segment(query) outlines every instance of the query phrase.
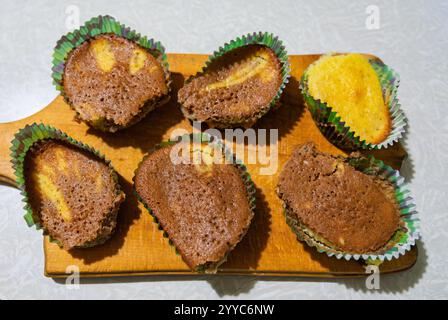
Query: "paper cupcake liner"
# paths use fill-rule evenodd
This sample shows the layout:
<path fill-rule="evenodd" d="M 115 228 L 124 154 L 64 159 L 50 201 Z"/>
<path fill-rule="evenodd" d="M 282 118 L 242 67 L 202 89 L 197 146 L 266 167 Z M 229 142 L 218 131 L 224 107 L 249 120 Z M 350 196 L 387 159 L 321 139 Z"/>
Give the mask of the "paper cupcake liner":
<path fill-rule="evenodd" d="M 300 81 L 300 87 L 302 94 L 315 122 L 325 137 L 334 144 L 339 147 L 346 150 L 369 149 L 380 149 L 389 147 L 399 140 L 404 135 L 407 120 L 400 106 L 397 96 L 397 90 L 400 82 L 398 74 L 393 70 L 382 62 L 370 58 L 369 62 L 377 74 L 382 90 L 384 100 L 388 107 L 391 119 L 392 128 L 390 133 L 384 141 L 378 144 L 372 144 L 360 139 L 342 120 L 340 116 L 326 103 L 312 97 L 308 90 L 308 70 L 314 63 L 305 70 Z"/>
<path fill-rule="evenodd" d="M 387 181 L 393 185 L 395 192 L 395 198 L 399 206 L 400 216 L 400 227 L 389 241 L 383 248 L 374 252 L 364 254 L 360 254 L 342 251 L 332 247 L 330 243 L 323 238 L 317 235 L 311 230 L 300 223 L 292 214 L 288 208 L 285 208 L 285 214 L 287 223 L 297 236 L 299 240 L 303 241 L 311 247 L 315 247 L 318 252 L 327 254 L 330 257 L 336 257 L 337 259 L 354 260 L 363 260 L 369 264 L 377 264 L 386 260 L 388 261 L 399 258 L 412 248 L 420 236 L 420 222 L 413 199 L 404 182 L 404 178 L 395 170 L 381 161 L 370 155 L 367 157 L 358 157 L 348 158 L 348 163 L 356 169 L 366 174 L 378 176 L 378 177 Z"/>
<path fill-rule="evenodd" d="M 168 88 L 168 94 L 164 97 L 169 97 L 169 93 L 171 89 L 171 81 L 168 62 L 164 46 L 159 42 L 141 35 L 135 31 L 118 22 L 113 17 L 105 15 L 92 18 L 79 28 L 61 37 L 58 41 L 54 50 L 52 65 L 52 74 L 53 82 L 56 88 L 61 94 L 66 102 L 74 109 L 64 92 L 63 83 L 63 75 L 66 61 L 71 51 L 78 47 L 86 41 L 102 34 L 114 34 L 118 36 L 134 42 L 145 49 L 160 62 L 164 70 L 165 78 Z M 122 127 L 117 127 L 118 130 L 129 126 L 137 122 L 142 118 L 157 105 L 167 101 L 163 99 L 157 99 L 148 101 L 140 112 L 139 116 L 126 126 Z M 98 128 L 104 130 L 99 124 Z"/>
<path fill-rule="evenodd" d="M 249 225 L 253 218 L 256 205 L 256 189 L 251 177 L 245 165 L 232 153 L 230 149 L 226 148 L 221 140 L 206 133 L 194 133 L 189 135 L 190 142 L 193 141 L 203 143 L 207 143 L 215 149 L 222 152 L 226 159 L 230 159 L 230 161 L 225 163 L 232 164 L 238 168 L 246 187 L 247 198 L 252 212 Z M 134 186 L 134 193 L 137 197 L 138 201 L 142 203 L 152 217 L 159 230 L 163 232 L 163 237 L 167 238 L 170 246 L 175 250 L 176 254 L 180 254 L 173 242 L 170 238 L 168 233 L 164 230 L 157 217 L 149 206 L 139 194 L 135 187 L 135 178 L 141 165 L 151 153 L 159 149 L 176 144 L 183 141 L 184 136 L 180 136 L 173 140 L 165 141 L 157 145 L 153 148 L 145 155 L 135 171 L 133 180 Z M 194 271 L 200 273 L 215 273 L 220 265 L 226 261 L 229 254 L 245 235 L 249 227 L 243 231 L 238 240 L 227 252 L 219 262 L 208 262 L 196 268 Z"/>
<path fill-rule="evenodd" d="M 186 80 L 188 82 L 197 77 L 204 74 L 213 62 L 225 54 L 233 50 L 249 45 L 255 45 L 253 44 L 263 45 L 271 49 L 280 61 L 281 67 L 282 82 L 276 94 L 269 104 L 268 108 L 263 109 L 260 113 L 253 117 L 232 122 L 227 122 L 215 120 L 207 121 L 206 122 L 221 124 L 225 127 L 245 123 L 245 122 L 253 124 L 260 118 L 271 110 L 278 103 L 283 92 L 289 80 L 291 70 L 287 52 L 281 40 L 276 36 L 271 33 L 263 32 L 254 33 L 241 36 L 227 43 L 226 43 L 211 55 L 209 57 L 201 71 Z M 193 121 L 197 120 L 193 116 L 183 112 L 186 117 Z"/>
<path fill-rule="evenodd" d="M 34 123 L 31 125 L 27 125 L 18 131 L 11 142 L 12 146 L 10 147 L 11 153 L 11 162 L 16 178 L 17 185 L 21 190 L 22 200 L 25 204 L 24 208 L 26 212 L 24 218 L 29 227 L 35 226 L 37 230 L 44 228 L 38 216 L 33 213 L 26 188 L 25 173 L 24 164 L 27 152 L 37 143 L 47 140 L 55 140 L 62 141 L 87 151 L 93 154 L 108 165 L 115 183 L 115 192 L 118 197 L 122 192 L 118 180 L 118 176 L 110 161 L 105 158 L 101 153 L 90 146 L 74 139 L 58 129 L 47 125 Z M 50 240 L 59 244 L 59 242 L 50 236 Z M 118 207 L 113 210 L 118 210 Z"/>

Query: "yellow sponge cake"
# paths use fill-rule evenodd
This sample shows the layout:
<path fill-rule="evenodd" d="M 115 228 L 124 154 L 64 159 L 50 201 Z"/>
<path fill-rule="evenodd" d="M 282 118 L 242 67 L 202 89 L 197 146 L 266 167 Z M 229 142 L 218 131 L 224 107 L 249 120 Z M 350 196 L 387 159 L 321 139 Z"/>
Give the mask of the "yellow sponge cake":
<path fill-rule="evenodd" d="M 382 90 L 378 76 L 366 57 L 359 54 L 348 54 L 344 55 L 326 55 L 321 58 L 307 70 L 308 80 L 308 92 L 315 99 L 327 104 L 355 134 L 355 137 L 359 137 L 361 141 L 372 144 L 376 144 L 380 143 L 386 139 L 391 131 L 391 122 L 389 110 L 384 100 Z"/>

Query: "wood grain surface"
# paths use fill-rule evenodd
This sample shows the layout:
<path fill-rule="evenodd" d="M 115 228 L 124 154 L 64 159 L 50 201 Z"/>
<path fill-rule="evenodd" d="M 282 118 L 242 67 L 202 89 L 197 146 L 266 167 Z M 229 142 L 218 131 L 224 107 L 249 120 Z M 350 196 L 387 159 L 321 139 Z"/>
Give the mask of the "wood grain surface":
<path fill-rule="evenodd" d="M 23 120 L 0 124 L 0 182 L 14 184 L 14 176 L 9 157 L 10 142 L 15 132 L 27 124 L 42 122 L 58 128 L 75 138 L 89 144 L 106 155 L 120 175 L 120 182 L 127 197 L 119 212 L 117 231 L 111 239 L 103 245 L 88 249 L 79 249 L 67 252 L 44 238 L 45 266 L 45 275 L 52 277 L 64 277 L 68 266 L 77 264 L 82 275 L 95 277 L 130 275 L 193 274 L 164 237 L 142 205 L 138 203 L 132 191 L 132 178 L 136 167 L 148 149 L 168 138 L 174 129 L 183 128 L 191 132 L 192 126 L 183 116 L 176 102 L 176 95 L 185 78 L 197 72 L 202 67 L 208 55 L 188 54 L 168 54 L 174 89 L 170 102 L 150 114 L 138 124 L 114 134 L 102 133 L 74 120 L 74 113 L 60 96 L 39 112 Z M 366 274 L 361 262 L 338 260 L 319 253 L 296 240 L 285 221 L 280 201 L 274 192 L 279 172 L 296 145 L 312 140 L 321 151 L 337 154 L 344 154 L 322 136 L 303 103 L 298 87 L 301 74 L 308 65 L 317 59 L 320 55 L 294 55 L 289 57 L 292 67 L 292 76 L 283 96 L 281 107 L 267 114 L 253 128 L 278 129 L 279 143 L 267 146 L 268 150 L 273 147 L 278 147 L 278 171 L 272 175 L 260 175 L 260 168 L 266 165 L 247 165 L 257 188 L 257 207 L 254 220 L 246 236 L 230 254 L 227 262 L 220 267 L 219 273 L 226 274 L 329 277 L 358 276 Z M 417 260 L 417 250 L 415 246 L 410 252 L 398 259 L 383 263 L 380 268 L 383 274 L 409 269 Z M 373 152 L 375 156 L 398 169 L 406 156 L 406 152 L 399 143 L 392 148 Z M 25 212 L 16 212 L 21 216 Z M 245 145 L 246 150 L 252 146 Z"/>

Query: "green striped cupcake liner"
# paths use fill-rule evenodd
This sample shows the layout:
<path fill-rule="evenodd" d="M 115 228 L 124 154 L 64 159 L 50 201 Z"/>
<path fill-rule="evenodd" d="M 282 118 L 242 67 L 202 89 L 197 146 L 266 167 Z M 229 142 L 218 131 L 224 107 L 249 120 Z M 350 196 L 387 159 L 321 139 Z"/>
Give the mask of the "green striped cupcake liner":
<path fill-rule="evenodd" d="M 113 34 L 126 39 L 132 41 L 145 49 L 161 63 L 164 70 L 169 92 L 171 85 L 171 81 L 168 62 L 164 46 L 159 42 L 141 35 L 135 31 L 117 21 L 112 17 L 107 15 L 92 18 L 79 28 L 63 36 L 59 39 L 53 52 L 52 69 L 52 73 L 53 83 L 58 91 L 60 92 L 66 102 L 71 105 L 64 92 L 63 83 L 63 75 L 66 61 L 73 50 L 78 47 L 86 41 L 102 34 Z M 131 125 L 140 119 L 150 111 L 153 105 L 150 100 L 147 106 L 141 111 L 142 115 L 137 120 L 128 125 Z M 160 101 L 154 101 L 156 104 Z"/>
<path fill-rule="evenodd" d="M 110 161 L 106 159 L 104 155 L 90 146 L 74 139 L 58 129 L 44 124 L 38 124 L 34 123 L 24 127 L 17 132 L 11 142 L 11 162 L 16 178 L 16 182 L 21 191 L 22 200 L 25 204 L 24 208 L 26 212 L 24 218 L 29 227 L 35 226 L 37 230 L 44 228 L 37 214 L 34 214 L 29 201 L 29 197 L 26 188 L 25 167 L 24 169 L 26 155 L 28 151 L 32 149 L 38 143 L 48 140 L 56 140 L 64 142 L 89 152 L 101 160 L 108 164 L 115 182 L 116 196 L 122 193 L 118 180 L 118 176 Z M 57 242 L 53 238 L 51 242 Z"/>
<path fill-rule="evenodd" d="M 406 117 L 402 110 L 398 100 L 397 93 L 400 81 L 398 73 L 380 61 L 370 58 L 369 62 L 377 74 L 382 90 L 384 100 L 388 107 L 391 118 L 392 126 L 391 132 L 385 140 L 378 144 L 372 144 L 360 139 L 355 132 L 350 129 L 336 112 L 326 103 L 312 97 L 308 90 L 308 71 L 315 63 L 311 64 L 303 73 L 300 83 L 300 89 L 310 112 L 315 122 L 324 136 L 334 144 L 342 149 L 348 150 L 367 149 L 380 149 L 390 147 L 403 136 L 407 122 Z"/>
<path fill-rule="evenodd" d="M 374 175 L 388 182 L 393 185 L 395 192 L 395 198 L 399 206 L 400 218 L 400 227 L 389 241 L 383 248 L 374 252 L 363 254 L 359 254 L 351 252 L 345 252 L 335 248 L 327 241 L 302 224 L 289 213 L 289 208 L 285 207 L 284 211 L 287 223 L 296 235 L 300 241 L 304 241 L 308 246 L 316 248 L 319 253 L 324 253 L 331 257 L 348 260 L 363 260 L 369 264 L 376 264 L 398 258 L 403 255 L 412 248 L 420 237 L 420 222 L 413 199 L 405 183 L 403 178 L 398 171 L 387 165 L 382 161 L 374 158 L 370 155 L 366 157 L 351 157 L 347 158 L 348 163 L 356 169 L 366 174 Z"/>
<path fill-rule="evenodd" d="M 221 139 L 206 133 L 194 133 L 187 135 L 179 136 L 172 140 L 164 141 L 158 144 L 153 148 L 149 150 L 137 167 L 135 171 L 133 179 L 134 189 L 134 193 L 137 197 L 138 201 L 142 203 L 153 219 L 159 230 L 163 232 L 163 237 L 168 239 L 169 245 L 174 249 L 176 254 L 180 255 L 178 250 L 169 236 L 169 235 L 163 228 L 154 212 L 139 194 L 135 187 L 135 178 L 141 165 L 146 159 L 151 154 L 155 151 L 162 148 L 171 146 L 186 140 L 197 143 L 205 143 L 217 150 L 222 152 L 226 163 L 235 165 L 239 170 L 246 187 L 247 197 L 252 213 L 251 221 L 253 219 L 256 203 L 256 189 L 253 181 L 245 165 L 234 155 L 230 149 L 226 147 Z M 202 273 L 214 273 L 220 265 L 226 261 L 229 254 L 245 235 L 247 231 L 246 229 L 241 235 L 239 241 L 238 240 L 232 248 L 231 247 L 220 261 L 211 263 L 207 263 L 196 268 L 195 272 Z"/>
<path fill-rule="evenodd" d="M 289 80 L 291 69 L 287 53 L 282 41 L 271 33 L 265 32 L 255 32 L 238 37 L 223 45 L 209 57 L 201 71 L 186 80 L 187 83 L 193 79 L 204 74 L 212 63 L 230 51 L 249 45 L 263 45 L 273 50 L 273 51 L 279 60 L 281 65 L 282 82 L 276 94 L 270 103 L 268 107 L 263 109 L 254 119 L 249 119 L 256 121 L 272 109 L 278 103 L 283 92 Z M 181 105 L 183 112 L 188 119 L 195 121 L 194 115 L 191 115 L 184 111 Z M 237 121 L 234 123 L 227 123 L 231 125 L 239 124 L 244 121 Z"/>

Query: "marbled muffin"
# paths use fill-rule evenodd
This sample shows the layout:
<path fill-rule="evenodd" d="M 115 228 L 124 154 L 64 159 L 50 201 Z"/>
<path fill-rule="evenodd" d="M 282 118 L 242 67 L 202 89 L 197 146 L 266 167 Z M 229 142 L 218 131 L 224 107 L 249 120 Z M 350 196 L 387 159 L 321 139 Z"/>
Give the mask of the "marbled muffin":
<path fill-rule="evenodd" d="M 91 247 L 105 242 L 115 230 L 118 209 L 125 196 L 116 181 L 116 173 L 103 161 L 91 153 L 78 147 L 56 140 L 43 140 L 33 145 L 26 155 L 24 164 L 25 180 L 25 186 L 34 219 L 43 227 L 45 233 L 58 242 L 63 248 L 68 250 L 77 247 Z"/>
<path fill-rule="evenodd" d="M 312 144 L 305 144 L 295 150 L 280 174 L 277 191 L 279 196 L 284 202 L 287 221 L 293 230 L 298 234 L 300 239 L 311 237 L 331 248 L 351 254 L 377 253 L 388 249 L 388 243 L 400 226 L 399 208 L 394 193 L 394 187 L 388 182 L 374 175 L 368 175 L 357 170 L 349 164 L 347 159 L 318 152 Z"/>
<path fill-rule="evenodd" d="M 225 261 L 228 253 L 233 249 L 246 233 L 253 217 L 252 205 L 249 200 L 252 195 L 247 181 L 242 180 L 243 173 L 241 167 L 233 164 L 214 164 L 210 155 L 210 147 L 206 147 L 207 152 L 199 153 L 200 162 L 188 164 L 179 163 L 173 164 L 170 154 L 175 146 L 166 146 L 151 153 L 140 163 L 134 178 L 134 187 L 142 202 L 151 209 L 151 213 L 164 231 L 182 257 L 185 262 L 193 271 L 215 273 L 219 265 Z"/>
<path fill-rule="evenodd" d="M 204 72 L 190 79 L 179 92 L 178 101 L 185 116 L 190 119 L 207 123 L 211 127 L 225 128 L 232 127 L 249 127 L 270 109 L 270 105 L 282 85 L 282 66 L 274 51 L 266 46 L 257 44 L 255 45 L 248 45 L 228 52 L 211 63 Z"/>
<path fill-rule="evenodd" d="M 69 53 L 63 72 L 62 83 L 64 95 L 68 102 L 77 112 L 79 118 L 94 127 L 105 131 L 114 132 L 119 129 L 127 127 L 137 122 L 149 112 L 169 99 L 168 71 L 164 69 L 161 59 L 156 58 L 146 49 L 134 42 L 113 34 L 101 34 L 93 38 L 88 39 Z"/>
<path fill-rule="evenodd" d="M 388 106 L 384 100 L 382 89 L 378 75 L 367 58 L 359 54 L 346 54 L 344 55 L 324 55 L 306 70 L 308 94 L 314 99 L 325 103 L 340 117 L 341 121 L 354 133 L 354 137 L 368 144 L 379 144 L 387 139 L 392 129 L 391 117 Z"/>

